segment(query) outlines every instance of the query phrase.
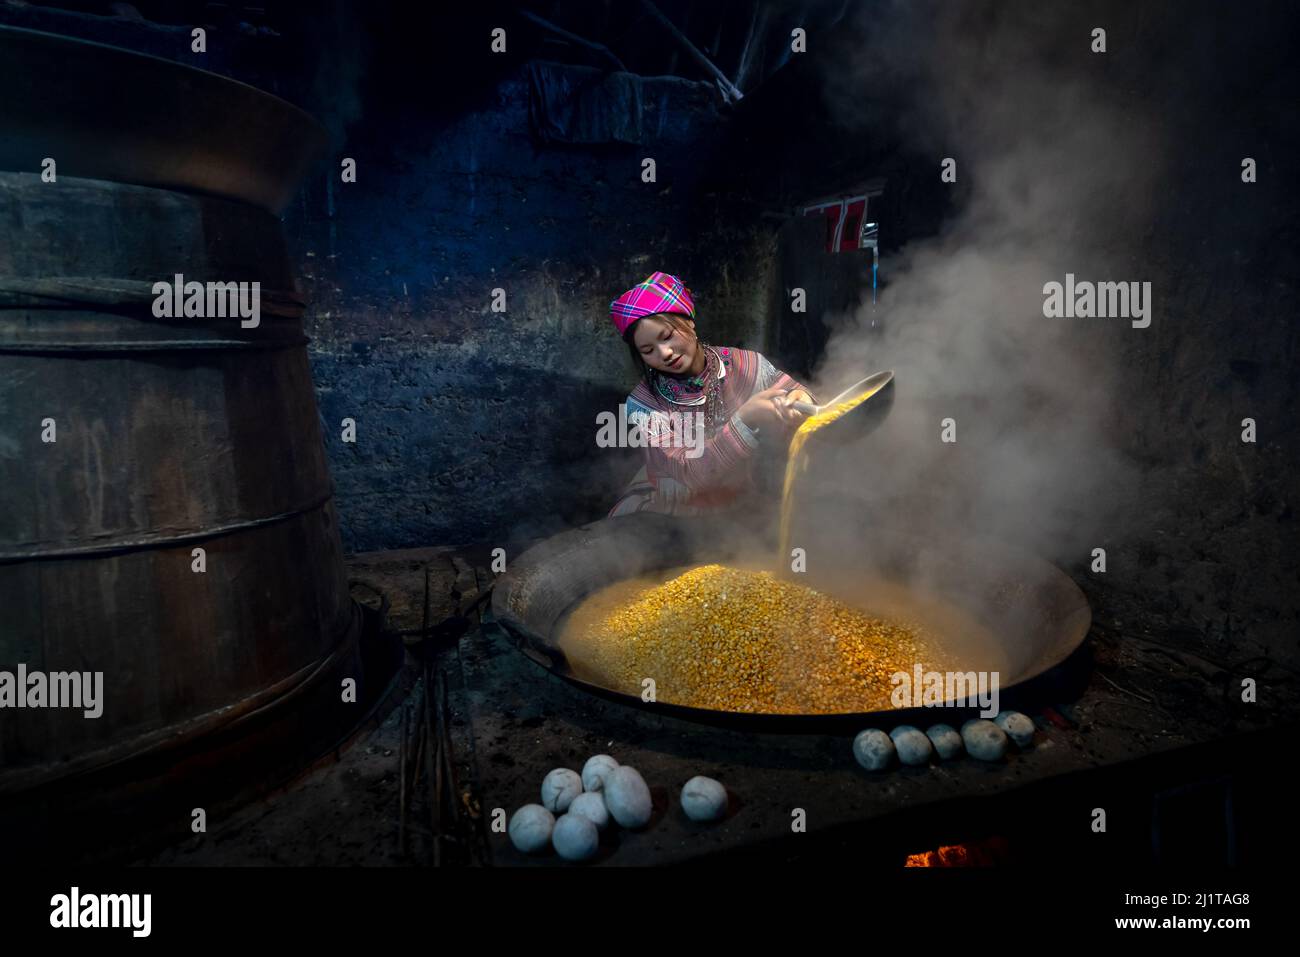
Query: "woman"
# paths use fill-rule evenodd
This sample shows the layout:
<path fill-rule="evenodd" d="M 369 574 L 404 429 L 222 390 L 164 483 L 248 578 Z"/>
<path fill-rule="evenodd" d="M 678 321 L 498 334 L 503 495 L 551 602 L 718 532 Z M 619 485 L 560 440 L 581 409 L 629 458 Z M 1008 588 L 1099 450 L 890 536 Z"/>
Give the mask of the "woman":
<path fill-rule="evenodd" d="M 816 403 L 808 390 L 757 352 L 731 347 L 712 347 L 695 335 L 693 296 L 679 277 L 656 271 L 611 303 L 611 317 L 643 376 L 626 401 L 627 422 L 639 424 L 646 435 L 645 462 L 608 514 L 610 518 L 646 510 L 675 515 L 692 515 L 741 505 L 756 492 L 754 469 L 756 455 L 766 447 L 781 457 L 803 416 L 787 404 L 795 400 Z M 686 418 L 692 426 L 702 418 L 703 434 L 691 434 Z"/>

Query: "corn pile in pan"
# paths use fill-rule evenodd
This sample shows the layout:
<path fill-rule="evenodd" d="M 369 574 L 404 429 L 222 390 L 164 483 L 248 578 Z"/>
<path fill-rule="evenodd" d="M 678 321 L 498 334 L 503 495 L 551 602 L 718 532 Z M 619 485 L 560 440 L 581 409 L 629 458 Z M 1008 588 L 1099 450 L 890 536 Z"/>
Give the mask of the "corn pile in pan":
<path fill-rule="evenodd" d="M 919 623 L 878 619 L 803 585 L 781 580 L 768 572 L 709 564 L 696 567 L 664 583 L 645 579 L 622 581 L 588 598 L 571 616 L 560 644 L 579 676 L 640 697 L 646 677 L 653 679 L 656 700 L 703 708 L 756 713 L 834 713 L 891 709 L 892 674 L 911 671 L 918 661 L 928 669 L 945 670 L 949 664 Z"/>

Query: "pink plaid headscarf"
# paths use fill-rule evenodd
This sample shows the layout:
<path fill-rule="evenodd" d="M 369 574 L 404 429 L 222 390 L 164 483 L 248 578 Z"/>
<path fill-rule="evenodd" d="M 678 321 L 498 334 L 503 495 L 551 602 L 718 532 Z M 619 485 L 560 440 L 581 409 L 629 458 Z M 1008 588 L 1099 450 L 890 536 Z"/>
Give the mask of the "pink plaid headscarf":
<path fill-rule="evenodd" d="M 657 271 L 611 302 L 611 317 L 620 337 L 635 320 L 648 315 L 663 313 L 678 313 L 693 319 L 695 310 L 692 293 L 677 276 Z"/>

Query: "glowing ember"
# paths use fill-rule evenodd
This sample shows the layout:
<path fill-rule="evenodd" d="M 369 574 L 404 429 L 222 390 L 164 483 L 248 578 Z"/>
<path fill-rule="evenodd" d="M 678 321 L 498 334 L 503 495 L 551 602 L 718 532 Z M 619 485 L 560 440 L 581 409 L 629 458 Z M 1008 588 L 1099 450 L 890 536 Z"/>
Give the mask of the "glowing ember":
<path fill-rule="evenodd" d="M 1005 839 L 1000 837 L 992 837 L 985 840 L 955 845 L 942 845 L 935 850 L 907 855 L 905 867 L 971 867 L 992 866 L 1003 862 L 1007 856 L 1007 844 Z"/>
<path fill-rule="evenodd" d="M 907 855 L 905 867 L 941 867 L 966 866 L 971 863 L 969 852 L 964 845 L 951 845 L 949 846 L 940 846 L 937 850 Z"/>

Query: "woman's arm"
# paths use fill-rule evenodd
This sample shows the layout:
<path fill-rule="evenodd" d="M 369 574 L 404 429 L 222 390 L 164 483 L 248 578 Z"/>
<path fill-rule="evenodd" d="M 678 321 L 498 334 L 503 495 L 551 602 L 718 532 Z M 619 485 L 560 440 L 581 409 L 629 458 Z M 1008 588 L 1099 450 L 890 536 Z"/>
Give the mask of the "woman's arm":
<path fill-rule="evenodd" d="M 756 382 L 755 391 L 773 387 L 778 387 L 784 390 L 801 390 L 809 396 L 808 400 L 813 404 L 817 404 L 808 388 L 787 373 L 777 369 L 766 357 L 760 356 L 760 370 Z"/>
<path fill-rule="evenodd" d="M 648 472 L 653 476 L 667 476 L 695 491 L 728 484 L 727 480 L 744 470 L 758 446 L 758 438 L 736 412 L 708 439 L 699 428 L 691 430 L 692 447 L 686 447 L 687 436 L 668 415 L 656 410 L 646 413 L 629 412 L 628 421 L 634 421 L 634 415 L 646 424 L 642 426 L 650 443 L 646 450 Z"/>

